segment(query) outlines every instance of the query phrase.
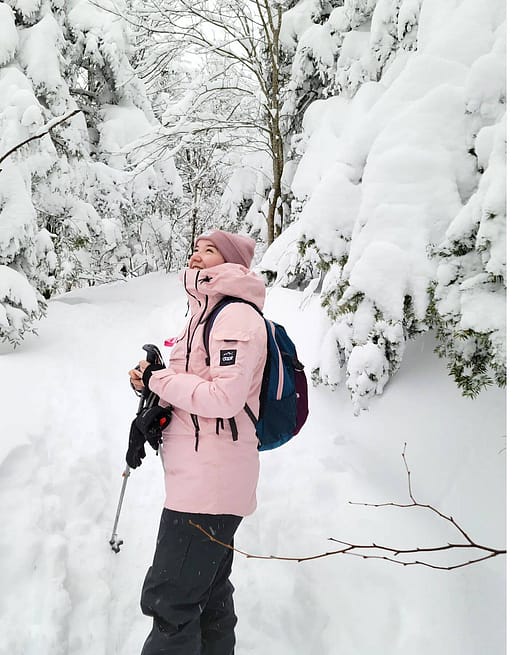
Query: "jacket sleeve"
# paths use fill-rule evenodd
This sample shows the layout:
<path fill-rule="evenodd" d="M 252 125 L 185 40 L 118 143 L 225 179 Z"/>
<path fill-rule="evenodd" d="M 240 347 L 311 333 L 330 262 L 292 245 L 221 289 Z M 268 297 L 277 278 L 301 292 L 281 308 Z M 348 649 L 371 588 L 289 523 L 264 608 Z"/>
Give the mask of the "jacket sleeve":
<path fill-rule="evenodd" d="M 210 354 L 210 381 L 192 373 L 177 373 L 169 368 L 154 372 L 148 385 L 161 399 L 181 409 L 199 416 L 210 418 L 222 417 L 227 418 L 236 416 L 244 407 L 252 384 L 253 377 L 258 373 L 262 375 L 266 357 L 267 340 L 265 324 L 261 316 L 247 304 L 236 303 L 224 308 L 217 317 L 212 327 L 209 346 Z"/>

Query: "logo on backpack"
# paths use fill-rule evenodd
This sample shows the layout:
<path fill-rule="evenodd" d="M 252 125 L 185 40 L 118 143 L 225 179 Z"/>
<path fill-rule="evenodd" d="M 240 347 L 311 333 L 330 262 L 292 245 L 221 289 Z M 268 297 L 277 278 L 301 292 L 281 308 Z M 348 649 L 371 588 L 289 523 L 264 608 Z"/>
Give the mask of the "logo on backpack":
<path fill-rule="evenodd" d="M 204 345 L 206 353 L 206 364 L 210 363 L 209 346 L 209 339 L 212 326 L 219 312 L 228 305 L 235 302 L 242 302 L 250 305 L 264 318 L 267 335 L 267 353 L 260 394 L 260 406 L 258 418 L 246 403 L 244 409 L 254 424 L 259 442 L 258 450 L 262 451 L 276 448 L 286 443 L 300 431 L 308 415 L 308 398 L 307 379 L 304 371 L 304 367 L 298 359 L 294 343 L 287 334 L 284 327 L 265 318 L 259 308 L 253 303 L 234 297 L 225 297 L 213 308 L 206 320 L 203 333 Z"/>

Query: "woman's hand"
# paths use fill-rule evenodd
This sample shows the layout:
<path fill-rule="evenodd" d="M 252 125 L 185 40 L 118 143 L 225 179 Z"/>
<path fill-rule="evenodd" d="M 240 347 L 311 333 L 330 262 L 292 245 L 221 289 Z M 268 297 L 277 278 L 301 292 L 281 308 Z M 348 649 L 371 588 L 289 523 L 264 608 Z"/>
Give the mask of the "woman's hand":
<path fill-rule="evenodd" d="M 145 388 L 142 379 L 143 373 L 150 364 L 147 360 L 141 360 L 138 365 L 138 366 L 132 369 L 128 372 L 130 379 L 131 386 L 137 391 L 141 391 Z"/>

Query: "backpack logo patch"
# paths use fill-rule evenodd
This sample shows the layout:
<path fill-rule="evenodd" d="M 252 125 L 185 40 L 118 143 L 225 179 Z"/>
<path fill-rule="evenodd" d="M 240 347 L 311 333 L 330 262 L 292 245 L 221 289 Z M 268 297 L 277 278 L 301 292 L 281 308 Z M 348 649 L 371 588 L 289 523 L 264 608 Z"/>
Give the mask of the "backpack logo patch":
<path fill-rule="evenodd" d="M 220 366 L 225 366 L 234 365 L 236 361 L 237 349 L 229 349 L 227 350 L 220 350 Z"/>

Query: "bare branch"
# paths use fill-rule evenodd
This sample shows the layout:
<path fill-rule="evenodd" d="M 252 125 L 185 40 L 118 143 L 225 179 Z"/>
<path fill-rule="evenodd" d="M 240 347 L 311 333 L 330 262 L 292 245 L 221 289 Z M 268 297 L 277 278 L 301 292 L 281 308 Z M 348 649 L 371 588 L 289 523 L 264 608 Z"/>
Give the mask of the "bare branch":
<path fill-rule="evenodd" d="M 8 150 L 5 154 L 0 157 L 0 164 L 10 155 L 25 145 L 29 143 L 34 140 L 39 139 L 49 133 L 60 124 L 68 120 L 77 114 L 82 112 L 82 109 L 77 109 L 47 125 L 44 130 L 37 134 L 32 136 Z"/>
<path fill-rule="evenodd" d="M 476 542 L 469 535 L 452 517 L 446 515 L 432 505 L 419 503 L 414 496 L 411 483 L 411 473 L 405 456 L 407 444 L 404 444 L 402 456 L 408 480 L 408 492 L 412 502 L 407 504 L 394 502 L 380 503 L 361 503 L 350 501 L 350 504 L 376 508 L 387 507 L 395 507 L 403 509 L 416 507 L 429 510 L 451 525 L 465 540 L 464 542 L 448 543 L 436 546 L 403 548 L 374 543 L 368 544 L 359 544 L 332 538 L 327 540 L 343 545 L 344 548 L 307 556 L 258 555 L 238 549 L 218 540 L 200 525 L 191 521 L 189 523 L 202 532 L 212 541 L 250 559 L 277 560 L 303 562 L 343 554 L 350 555 L 364 559 L 379 559 L 405 566 L 412 566 L 416 565 L 441 570 L 453 570 L 481 562 L 502 555 L 506 554 L 507 550 L 487 546 Z M 422 559 L 415 559 L 403 560 L 402 556 L 424 555 L 444 552 L 454 553 L 459 552 L 471 553 L 470 557 L 456 564 L 448 565 L 441 565 Z"/>

